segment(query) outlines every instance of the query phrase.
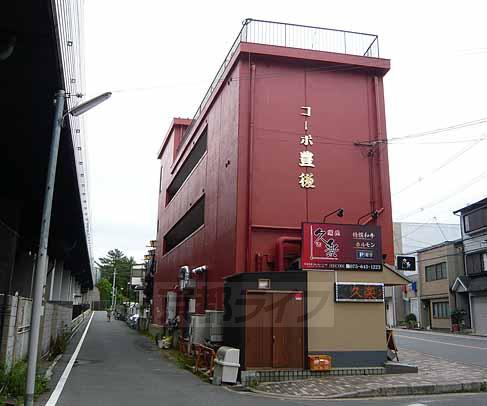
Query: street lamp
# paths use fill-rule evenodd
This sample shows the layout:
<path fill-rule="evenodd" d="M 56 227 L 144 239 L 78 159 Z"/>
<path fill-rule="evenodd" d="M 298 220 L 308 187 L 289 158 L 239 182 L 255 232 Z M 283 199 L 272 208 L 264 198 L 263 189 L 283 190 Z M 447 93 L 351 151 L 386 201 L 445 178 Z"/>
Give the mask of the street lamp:
<path fill-rule="evenodd" d="M 47 253 L 55 178 L 60 139 L 61 128 L 65 117 L 69 114 L 77 117 L 106 100 L 111 96 L 110 92 L 101 95 L 79 105 L 68 111 L 64 115 L 65 94 L 65 90 L 59 90 L 55 96 L 55 108 L 53 125 L 51 146 L 49 156 L 46 186 L 44 196 L 43 210 L 38 252 L 36 264 L 33 297 L 30 335 L 29 339 L 28 360 L 27 377 L 25 399 L 25 406 L 32 406 L 34 401 L 35 384 L 41 314 L 43 290 L 45 282 L 45 273 L 47 265 Z"/>

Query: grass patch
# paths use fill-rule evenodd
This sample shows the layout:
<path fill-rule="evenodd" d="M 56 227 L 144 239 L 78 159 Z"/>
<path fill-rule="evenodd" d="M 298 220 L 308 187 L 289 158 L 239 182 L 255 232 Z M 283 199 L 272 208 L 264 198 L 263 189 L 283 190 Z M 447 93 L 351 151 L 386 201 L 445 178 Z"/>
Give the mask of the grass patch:
<path fill-rule="evenodd" d="M 13 366 L 9 372 L 6 372 L 3 368 L 0 374 L 1 391 L 0 394 L 0 405 L 3 403 L 5 398 L 14 398 L 18 400 L 19 405 L 25 392 L 27 372 L 27 363 L 24 361 L 20 361 Z M 35 385 L 35 397 L 37 397 L 48 389 L 48 380 L 42 375 L 37 375 Z"/>
<path fill-rule="evenodd" d="M 71 335 L 67 332 L 64 332 L 57 337 L 55 341 L 51 341 L 50 349 L 49 360 L 53 360 L 59 355 L 65 352 L 69 341 L 69 336 Z"/>

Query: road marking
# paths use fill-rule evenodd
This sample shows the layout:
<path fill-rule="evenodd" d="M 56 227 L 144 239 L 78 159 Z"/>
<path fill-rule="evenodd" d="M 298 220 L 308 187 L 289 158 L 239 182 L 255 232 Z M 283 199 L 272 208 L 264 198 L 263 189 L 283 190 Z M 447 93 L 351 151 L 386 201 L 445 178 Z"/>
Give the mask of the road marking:
<path fill-rule="evenodd" d="M 487 348 L 483 347 L 469 346 L 470 345 L 457 344 L 440 341 L 426 339 L 414 337 L 409 336 L 405 335 L 396 334 L 395 336 L 398 337 L 402 337 L 406 339 L 418 340 L 423 341 L 434 343 L 438 343 L 446 345 L 461 347 L 472 349 L 487 350 Z"/>
<path fill-rule="evenodd" d="M 90 319 L 80 340 L 74 352 L 63 373 L 48 401 L 45 406 L 55 406 L 60 396 L 74 364 L 79 353 L 89 328 L 94 315 L 94 312 L 93 312 Z"/>

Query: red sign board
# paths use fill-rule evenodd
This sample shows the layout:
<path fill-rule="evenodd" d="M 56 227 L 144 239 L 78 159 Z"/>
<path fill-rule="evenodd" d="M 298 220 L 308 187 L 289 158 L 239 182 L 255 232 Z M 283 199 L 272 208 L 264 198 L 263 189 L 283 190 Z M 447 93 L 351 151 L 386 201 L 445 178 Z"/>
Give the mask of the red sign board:
<path fill-rule="evenodd" d="M 338 224 L 310 223 L 302 223 L 301 269 L 305 270 L 337 270 L 382 271 L 382 256 L 380 227 L 372 225 Z"/>

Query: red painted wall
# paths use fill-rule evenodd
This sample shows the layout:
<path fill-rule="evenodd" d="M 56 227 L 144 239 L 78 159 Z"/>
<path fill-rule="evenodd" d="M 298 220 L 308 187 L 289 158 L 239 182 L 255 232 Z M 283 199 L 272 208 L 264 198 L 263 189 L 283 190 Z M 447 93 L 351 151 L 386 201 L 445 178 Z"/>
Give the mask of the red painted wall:
<path fill-rule="evenodd" d="M 237 272 L 274 270 L 276 239 L 283 236 L 300 236 L 301 221 L 321 221 L 325 214 L 339 207 L 345 208 L 345 217 L 329 217 L 328 222 L 355 223 L 359 217 L 375 209 L 385 209 L 376 222 L 382 227 L 383 249 L 388 263 L 393 263 L 392 220 L 386 143 L 372 148 L 353 144 L 358 141 L 372 141 L 385 138 L 385 127 L 382 77 L 388 70 L 389 62 L 385 60 L 250 44 L 240 44 L 240 53 L 212 101 L 197 123 L 198 127 L 182 144 L 175 163 L 173 159 L 174 137 L 171 132 L 160 157 L 163 170 L 162 189 L 159 201 L 159 219 L 157 261 L 154 295 L 155 323 L 163 323 L 165 292 L 176 285 L 179 267 L 207 265 L 209 288 L 208 309 L 223 309 L 222 278 Z M 166 255 L 162 255 L 162 241 L 165 234 L 204 193 L 205 197 L 205 227 Z M 170 204 L 165 208 L 165 190 L 188 152 L 184 145 L 192 145 L 207 123 L 208 127 L 208 152 Z M 302 189 L 299 184 L 299 174 L 304 171 L 298 164 L 300 151 L 304 150 L 299 137 L 305 133 L 301 106 L 311 106 L 312 112 L 308 124 L 313 141 L 315 189 Z M 199 280 L 197 291 L 197 312 L 203 312 L 203 296 L 204 280 Z"/>

